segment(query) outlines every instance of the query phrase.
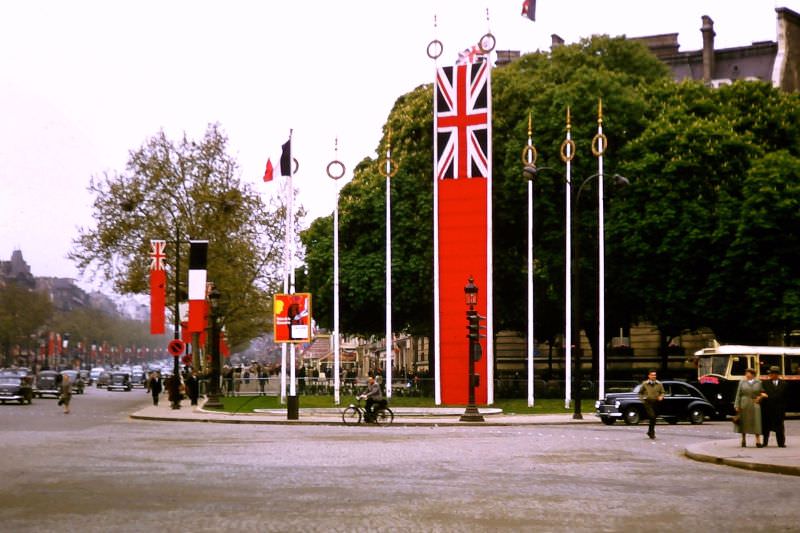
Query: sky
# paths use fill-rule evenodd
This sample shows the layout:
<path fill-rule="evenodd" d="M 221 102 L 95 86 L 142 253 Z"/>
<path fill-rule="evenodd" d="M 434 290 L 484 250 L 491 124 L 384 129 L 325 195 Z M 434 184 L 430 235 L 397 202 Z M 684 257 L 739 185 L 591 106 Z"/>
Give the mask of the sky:
<path fill-rule="evenodd" d="M 87 285 L 67 256 L 80 227 L 92 227 L 92 199 L 86 189 L 92 176 L 124 171 L 129 154 L 162 129 L 171 138 L 200 138 L 210 123 L 219 123 L 229 139 L 229 151 L 240 163 L 240 178 L 266 196 L 277 193 L 279 184 L 261 182 L 268 156 L 275 163 L 292 129 L 293 154 L 301 165 L 295 179 L 300 201 L 310 213 L 303 224 L 333 211 L 336 187 L 324 169 L 336 157 L 347 166 L 342 184 L 352 177 L 352 168 L 365 157 L 375 157 L 382 127 L 397 97 L 433 79 L 434 63 L 426 54 L 427 44 L 434 38 L 443 42 L 442 63 L 454 63 L 459 50 L 472 46 L 489 30 L 496 38 L 496 50 L 547 51 L 554 33 L 571 43 L 593 34 L 638 36 L 678 32 L 681 51 L 701 49 L 701 15 L 709 15 L 715 22 L 715 47 L 723 48 L 776 39 L 776 6 L 800 12 L 800 0 L 538 0 L 535 23 L 520 16 L 522 0 L 306 0 L 302 1 L 118 0 L 30 0 L 0 3 L 0 258 L 8 261 L 14 249 L 21 249 L 35 276 L 69 277 Z"/>

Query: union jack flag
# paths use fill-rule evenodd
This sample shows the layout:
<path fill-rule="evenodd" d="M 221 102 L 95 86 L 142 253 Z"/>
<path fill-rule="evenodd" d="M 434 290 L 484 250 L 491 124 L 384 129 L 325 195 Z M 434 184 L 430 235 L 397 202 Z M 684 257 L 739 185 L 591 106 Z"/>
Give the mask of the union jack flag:
<path fill-rule="evenodd" d="M 166 241 L 162 240 L 151 240 L 150 263 L 150 270 L 164 270 L 165 264 L 164 262 L 166 257 L 165 252 Z"/>
<path fill-rule="evenodd" d="M 489 81 L 489 61 L 482 61 L 449 67 L 437 67 L 436 86 L 436 128 L 437 156 L 436 167 L 437 179 L 451 179 L 489 176 L 488 150 L 490 110 Z"/>

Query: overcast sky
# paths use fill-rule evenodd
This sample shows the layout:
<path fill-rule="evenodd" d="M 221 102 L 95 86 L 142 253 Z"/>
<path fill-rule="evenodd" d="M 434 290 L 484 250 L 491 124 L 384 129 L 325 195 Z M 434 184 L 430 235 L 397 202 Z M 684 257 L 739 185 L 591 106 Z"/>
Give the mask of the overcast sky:
<path fill-rule="evenodd" d="M 570 43 L 593 34 L 637 36 L 678 32 L 681 51 L 701 49 L 701 15 L 710 15 L 715 22 L 717 48 L 776 39 L 776 6 L 800 11 L 800 0 L 612 0 L 538 0 L 536 23 L 520 16 L 522 0 L 328 0 L 280 1 L 46 1 L 28 0 L 0 3 L 0 259 L 7 260 L 14 249 L 21 249 L 35 276 L 77 277 L 77 270 L 65 257 L 80 226 L 92 226 L 88 183 L 91 176 L 124 169 L 129 153 L 162 128 L 171 138 L 201 136 L 209 123 L 220 123 L 239 162 L 242 179 L 271 195 L 278 185 L 260 182 L 268 156 L 275 161 L 291 127 L 294 131 L 293 151 L 301 166 L 296 178 L 301 201 L 311 213 L 305 223 L 333 211 L 334 188 L 324 169 L 333 156 L 334 138 L 339 136 L 339 157 L 347 167 L 347 180 L 356 162 L 375 153 L 384 122 L 396 98 L 421 84 L 431 82 L 434 65 L 424 51 L 433 37 L 445 43 L 441 62 L 452 63 L 460 50 L 471 45 L 489 30 L 496 36 L 497 49 L 529 51 L 548 49 L 554 32 Z"/>

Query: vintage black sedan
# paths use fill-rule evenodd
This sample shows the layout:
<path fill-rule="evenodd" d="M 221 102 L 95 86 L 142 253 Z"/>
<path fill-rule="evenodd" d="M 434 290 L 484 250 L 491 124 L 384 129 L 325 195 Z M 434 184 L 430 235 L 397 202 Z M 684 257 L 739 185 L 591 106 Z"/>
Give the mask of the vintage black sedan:
<path fill-rule="evenodd" d="M 50 396 L 57 399 L 60 395 L 61 376 L 59 372 L 50 370 L 41 370 L 36 378 L 36 382 L 35 395 L 42 399 L 45 396 Z"/>
<path fill-rule="evenodd" d="M 131 391 L 132 389 L 132 384 L 130 374 L 126 371 L 112 371 L 109 380 L 107 387 L 108 391 L 116 390 Z"/>
<path fill-rule="evenodd" d="M 32 404 L 33 390 L 31 378 L 14 372 L 0 372 L 0 403 L 4 404 L 9 401 L 15 401 L 21 404 Z"/>
<path fill-rule="evenodd" d="M 687 383 L 678 381 L 662 381 L 665 391 L 665 396 L 663 401 L 659 403 L 657 410 L 657 416 L 672 425 L 684 419 L 692 424 L 702 424 L 706 417 L 712 417 L 716 415 L 716 410 L 697 388 Z M 647 418 L 644 407 L 638 393 L 641 385 L 637 385 L 632 391 L 628 392 L 607 394 L 603 400 L 598 400 L 595 405 L 596 410 L 595 415 L 599 417 L 604 424 L 613 425 L 619 418 L 629 425 L 634 425 Z"/>

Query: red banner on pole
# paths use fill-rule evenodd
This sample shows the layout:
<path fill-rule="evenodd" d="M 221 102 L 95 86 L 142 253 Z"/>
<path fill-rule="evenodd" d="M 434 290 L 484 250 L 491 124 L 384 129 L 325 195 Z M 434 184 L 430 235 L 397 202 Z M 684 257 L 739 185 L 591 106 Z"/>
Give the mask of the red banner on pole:
<path fill-rule="evenodd" d="M 437 209 L 435 213 L 437 270 L 435 284 L 438 312 L 436 317 L 438 365 L 437 372 L 442 404 L 466 404 L 469 396 L 469 348 L 464 287 L 471 276 L 481 294 L 475 309 L 480 315 L 489 316 L 491 307 L 491 199 L 491 109 L 490 64 L 481 59 L 474 63 L 437 68 L 434 99 L 435 111 L 435 194 Z M 491 378 L 491 337 L 480 340 L 483 356 L 475 365 L 475 372 L 479 377 L 479 385 L 475 390 L 477 403 L 486 404 L 489 398 L 488 383 Z"/>
<path fill-rule="evenodd" d="M 150 306 L 151 310 L 150 325 L 150 333 L 156 335 L 165 333 L 166 282 L 166 273 L 164 267 L 166 242 L 163 240 L 151 240 L 150 263 Z"/>

